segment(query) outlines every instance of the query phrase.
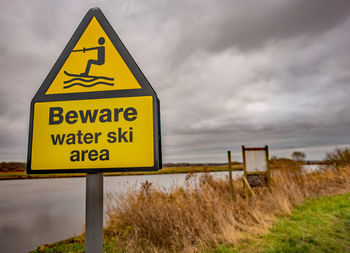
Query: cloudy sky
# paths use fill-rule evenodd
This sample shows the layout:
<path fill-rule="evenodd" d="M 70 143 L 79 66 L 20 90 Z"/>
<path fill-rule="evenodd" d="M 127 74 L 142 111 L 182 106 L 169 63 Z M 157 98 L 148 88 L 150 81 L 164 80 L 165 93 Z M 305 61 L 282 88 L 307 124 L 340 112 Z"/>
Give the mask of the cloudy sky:
<path fill-rule="evenodd" d="M 89 8 L 99 6 L 156 91 L 161 101 L 163 156 L 164 162 L 225 162 L 227 150 L 232 150 L 233 160 L 241 160 L 241 145 L 254 146 L 270 145 L 270 155 L 290 157 L 291 152 L 296 150 L 305 152 L 308 159 L 322 159 L 327 151 L 350 144 L 350 0 L 254 0 L 190 1 L 158 0 L 136 1 L 75 1 L 71 0 L 53 1 L 0 0 L 0 161 L 26 161 L 30 101 L 48 73 Z"/>

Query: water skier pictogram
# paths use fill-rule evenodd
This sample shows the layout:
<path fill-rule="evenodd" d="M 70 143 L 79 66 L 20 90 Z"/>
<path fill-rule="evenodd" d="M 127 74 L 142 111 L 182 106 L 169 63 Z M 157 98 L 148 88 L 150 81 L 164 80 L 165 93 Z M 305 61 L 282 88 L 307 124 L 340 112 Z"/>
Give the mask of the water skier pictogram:
<path fill-rule="evenodd" d="M 102 45 L 105 43 L 105 39 L 101 36 L 98 40 L 98 44 L 101 46 L 86 48 L 76 50 L 72 50 L 72 52 L 81 52 L 85 53 L 86 51 L 97 50 L 97 60 L 95 59 L 89 59 L 84 72 L 80 74 L 75 74 L 69 73 L 66 71 L 63 72 L 68 76 L 73 78 L 64 82 L 64 84 L 67 84 L 73 82 L 73 83 L 63 87 L 64 89 L 69 88 L 77 85 L 88 88 L 100 84 L 111 86 L 114 86 L 114 83 L 102 81 L 100 80 L 112 81 L 115 79 L 113 78 L 102 76 L 93 76 L 89 75 L 91 65 L 103 65 L 105 62 L 105 47 Z M 88 84 L 86 84 L 91 82 L 95 83 Z M 74 82 L 76 81 L 81 81 L 79 82 Z"/>

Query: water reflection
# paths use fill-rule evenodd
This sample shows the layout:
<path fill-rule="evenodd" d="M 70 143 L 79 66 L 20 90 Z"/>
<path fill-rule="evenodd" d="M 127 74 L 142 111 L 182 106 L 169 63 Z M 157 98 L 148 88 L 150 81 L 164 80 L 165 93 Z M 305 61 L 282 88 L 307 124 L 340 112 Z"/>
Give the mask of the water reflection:
<path fill-rule="evenodd" d="M 0 246 L 1 252 L 13 253 L 26 252 L 33 249 L 42 244 L 55 242 L 82 233 L 85 216 L 85 178 L 68 178 L 64 179 L 56 179 L 20 180 L 0 181 Z M 104 177 L 104 186 L 105 192 L 123 193 L 132 188 L 138 188 L 142 182 L 147 180 L 154 185 L 166 190 L 175 185 L 184 185 L 186 174 L 174 174 L 170 175 L 131 176 L 115 177 Z M 212 174 L 216 177 L 224 178 L 228 172 L 217 172 Z M 235 172 L 235 177 L 242 174 L 239 172 Z M 194 182 L 198 179 L 199 175 L 193 178 Z"/>
<path fill-rule="evenodd" d="M 25 180 L 7 181 L 0 181 L 0 249 L 10 252 L 26 252 L 43 243 L 47 243 L 67 237 L 82 231 L 82 225 L 83 221 L 85 189 L 84 186 L 85 178 L 73 178 L 71 179 Z"/>

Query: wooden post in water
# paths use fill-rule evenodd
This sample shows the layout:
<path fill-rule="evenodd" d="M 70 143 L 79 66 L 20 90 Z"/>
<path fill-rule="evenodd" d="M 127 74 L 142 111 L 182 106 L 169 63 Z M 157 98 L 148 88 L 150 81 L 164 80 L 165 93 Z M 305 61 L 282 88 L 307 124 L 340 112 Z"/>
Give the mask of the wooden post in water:
<path fill-rule="evenodd" d="M 87 173 L 86 178 L 86 217 L 85 245 L 85 253 L 103 253 L 103 173 Z"/>
<path fill-rule="evenodd" d="M 236 200 L 235 199 L 233 188 L 232 170 L 231 157 L 231 151 L 227 151 L 228 157 L 228 161 L 229 177 L 229 185 L 230 193 L 232 200 Z"/>

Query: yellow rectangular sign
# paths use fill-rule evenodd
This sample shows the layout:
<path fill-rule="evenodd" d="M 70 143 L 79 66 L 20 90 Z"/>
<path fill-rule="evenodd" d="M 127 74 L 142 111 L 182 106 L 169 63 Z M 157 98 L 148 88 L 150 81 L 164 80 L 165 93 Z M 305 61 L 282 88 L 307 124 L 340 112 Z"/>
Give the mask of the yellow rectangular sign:
<path fill-rule="evenodd" d="M 37 170 L 84 169 L 142 167 L 154 167 L 154 140 L 153 97 L 149 96 L 131 97 L 106 98 L 82 100 L 41 102 L 35 103 L 34 111 L 32 137 L 31 170 Z"/>
<path fill-rule="evenodd" d="M 160 119 L 160 103 L 156 93 L 100 9 L 93 8 L 88 11 L 44 81 L 33 98 L 31 104 L 27 163 L 26 170 L 28 174 L 75 173 L 87 173 L 141 171 L 152 171 L 159 170 L 162 165 Z"/>

